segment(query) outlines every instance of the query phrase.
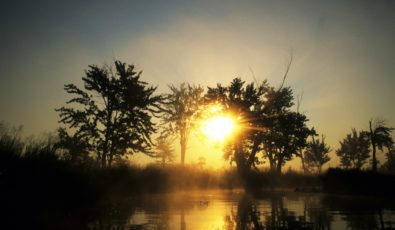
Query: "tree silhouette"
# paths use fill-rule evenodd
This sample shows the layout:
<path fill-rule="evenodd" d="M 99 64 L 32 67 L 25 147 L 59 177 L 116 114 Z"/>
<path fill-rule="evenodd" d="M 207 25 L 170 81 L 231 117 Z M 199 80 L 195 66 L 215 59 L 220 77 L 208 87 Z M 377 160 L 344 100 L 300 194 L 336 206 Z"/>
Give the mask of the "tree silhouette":
<path fill-rule="evenodd" d="M 367 137 L 365 132 L 357 133 L 356 129 L 352 129 L 352 134 L 347 134 L 346 138 L 340 141 L 340 148 L 336 150 L 336 154 L 340 159 L 340 165 L 347 169 L 352 168 L 359 169 L 365 164 L 369 157 L 369 141 Z"/>
<path fill-rule="evenodd" d="M 394 142 L 391 136 L 391 133 L 393 129 L 392 127 L 387 127 L 384 120 L 378 120 L 374 121 L 372 120 L 373 119 L 369 120 L 369 131 L 367 131 L 368 136 L 372 147 L 372 171 L 374 172 L 378 171 L 377 170 L 376 147 L 377 148 L 382 151 L 384 147 L 388 147 L 386 148 L 390 149 Z"/>
<path fill-rule="evenodd" d="M 93 151 L 97 154 L 97 158 L 101 163 L 101 167 L 111 166 L 115 156 L 140 152 L 151 154 L 151 150 L 152 144 L 150 136 L 155 132 L 154 124 L 151 118 L 160 113 L 160 102 L 163 97 L 154 95 L 156 88 L 140 80 L 141 72 L 136 72 L 133 65 L 127 65 L 119 61 L 115 61 L 115 73 L 109 65 L 101 68 L 91 64 L 82 79 L 84 84 L 84 90 L 79 89 L 75 84 L 67 84 L 64 88 L 66 92 L 75 96 L 66 103 L 74 107 L 62 107 L 55 110 L 59 112 L 60 123 L 64 123 L 72 134 L 65 133 L 65 130 L 60 129 L 60 136 L 67 144 L 67 138 L 71 138 L 78 141 L 78 143 L 85 142 L 84 146 L 80 146 L 89 151 Z"/>
<path fill-rule="evenodd" d="M 305 115 L 295 112 L 288 111 L 280 114 L 269 116 L 269 121 L 268 132 L 263 133 L 263 149 L 264 157 L 268 159 L 271 170 L 275 170 L 280 174 L 283 165 L 295 156 L 299 154 L 299 149 L 306 147 L 308 136 L 316 134 L 314 130 L 308 128 L 306 124 L 308 120 Z"/>
<path fill-rule="evenodd" d="M 288 87 L 282 87 L 278 89 L 269 86 L 266 80 L 258 85 L 251 83 L 245 86 L 245 82 L 239 78 L 235 78 L 227 88 L 219 84 L 214 88 L 209 88 L 206 98 L 210 101 L 224 105 L 225 109 L 239 119 L 239 125 L 243 130 L 226 149 L 225 157 L 236 162 L 239 173 L 244 174 L 250 170 L 252 166 L 260 163 L 257 154 L 262 153 L 265 158 L 269 159 L 270 166 L 272 170 L 281 173 L 282 166 L 296 154 L 298 149 L 305 146 L 307 137 L 315 131 L 306 127 L 307 119 L 305 115 L 290 110 L 293 104 L 292 90 Z"/>
<path fill-rule="evenodd" d="M 315 130 L 308 128 L 306 124 L 308 120 L 306 116 L 298 112 L 291 111 L 291 108 L 294 104 L 294 99 L 292 89 L 289 87 L 283 87 L 283 84 L 278 90 L 273 87 L 269 87 L 265 97 L 263 110 L 261 115 L 263 124 L 262 124 L 266 131 L 261 133 L 262 135 L 263 149 L 263 156 L 269 160 L 269 164 L 272 171 L 277 171 L 277 173 L 281 173 L 282 167 L 286 162 L 292 159 L 295 155 L 299 155 L 300 149 L 303 149 L 306 145 L 308 136 L 315 135 Z"/>
<path fill-rule="evenodd" d="M 171 93 L 167 95 L 163 103 L 163 113 L 162 117 L 164 125 L 168 125 L 167 126 L 162 134 L 166 136 L 169 135 L 174 135 L 178 136 L 180 142 L 181 154 L 181 164 L 184 164 L 185 160 L 186 150 L 188 142 L 190 132 L 193 126 L 193 121 L 198 110 L 203 104 L 203 95 L 204 89 L 199 86 L 194 86 L 184 83 L 183 83 L 178 87 L 171 85 L 169 86 Z"/>
<path fill-rule="evenodd" d="M 20 133 L 22 130 L 21 126 L 17 128 L 16 127 L 12 127 L 6 123 L 0 120 L 0 175 L 2 175 L 2 178 L 6 178 L 5 176 L 7 171 L 13 168 L 17 161 L 22 155 L 26 145 L 22 141 L 20 137 Z"/>
<path fill-rule="evenodd" d="M 163 168 L 165 166 L 166 162 L 173 162 L 175 157 L 174 150 L 172 146 L 172 144 L 170 140 L 164 137 L 160 137 L 157 139 L 156 146 L 154 156 L 154 157 L 158 158 L 158 162 L 160 162 Z"/>
<path fill-rule="evenodd" d="M 308 141 L 306 148 L 304 152 L 304 157 L 305 163 L 309 171 L 314 171 L 314 168 L 317 173 L 321 173 L 322 169 L 322 166 L 330 160 L 328 153 L 331 151 L 329 146 L 325 143 L 325 138 L 323 135 L 320 141 L 320 139 L 315 139 L 312 135 L 312 139 L 309 143 Z"/>
<path fill-rule="evenodd" d="M 394 173 L 395 173 L 395 149 L 393 148 L 392 148 L 385 154 L 386 156 L 386 161 L 383 165 L 383 168 L 389 172 Z"/>
<path fill-rule="evenodd" d="M 56 146 L 65 151 L 62 151 L 63 159 L 70 162 L 75 165 L 84 164 L 86 165 L 91 159 L 90 152 L 94 150 L 93 146 L 91 145 L 89 139 L 91 138 L 88 136 L 78 135 L 78 133 L 69 134 L 65 128 L 58 128 L 58 135 L 59 139 Z"/>
<path fill-rule="evenodd" d="M 244 86 L 245 82 L 239 78 L 235 78 L 230 84 L 231 85 L 225 87 L 218 83 L 216 88 L 209 88 L 205 99 L 210 103 L 217 103 L 221 104 L 226 112 L 232 113 L 235 117 L 239 119 L 239 124 L 243 129 L 234 140 L 233 142 L 228 143 L 225 149 L 225 159 L 236 162 L 238 172 L 241 176 L 245 176 L 253 165 L 256 164 L 258 159 L 256 155 L 259 151 L 262 140 L 260 133 L 263 132 L 262 122 L 259 122 L 260 117 L 264 104 L 263 98 L 269 87 L 266 81 L 257 86 L 252 83 Z"/>

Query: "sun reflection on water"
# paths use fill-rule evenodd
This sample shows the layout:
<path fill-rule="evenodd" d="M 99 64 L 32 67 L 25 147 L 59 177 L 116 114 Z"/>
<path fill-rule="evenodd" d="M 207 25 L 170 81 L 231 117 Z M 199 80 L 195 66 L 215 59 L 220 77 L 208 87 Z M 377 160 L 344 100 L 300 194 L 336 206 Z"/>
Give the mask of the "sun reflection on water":
<path fill-rule="evenodd" d="M 368 229 L 388 228 L 395 225 L 395 209 L 382 208 L 378 209 L 375 203 L 371 205 L 369 200 L 358 201 L 360 208 L 353 210 L 355 200 L 351 198 L 346 200 L 333 197 L 328 197 L 317 194 L 272 194 L 255 197 L 247 195 L 240 191 L 204 191 L 190 193 L 186 192 L 173 194 L 145 196 L 130 200 L 130 206 L 123 204 L 128 209 L 127 213 L 119 212 L 111 217 L 92 224 L 93 229 L 106 227 L 124 229 L 167 229 L 171 230 L 202 229 L 222 230 L 251 229 Z M 122 217 L 129 217 L 122 221 Z"/>

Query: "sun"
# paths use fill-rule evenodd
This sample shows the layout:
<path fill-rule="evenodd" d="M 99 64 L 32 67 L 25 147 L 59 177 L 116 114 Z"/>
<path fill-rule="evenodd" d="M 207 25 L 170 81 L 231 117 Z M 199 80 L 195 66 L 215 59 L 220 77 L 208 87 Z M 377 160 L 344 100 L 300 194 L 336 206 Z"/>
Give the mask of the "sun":
<path fill-rule="evenodd" d="M 230 116 L 226 115 L 216 115 L 202 122 L 202 132 L 211 140 L 221 142 L 231 135 L 235 128 L 235 124 L 233 120 Z"/>

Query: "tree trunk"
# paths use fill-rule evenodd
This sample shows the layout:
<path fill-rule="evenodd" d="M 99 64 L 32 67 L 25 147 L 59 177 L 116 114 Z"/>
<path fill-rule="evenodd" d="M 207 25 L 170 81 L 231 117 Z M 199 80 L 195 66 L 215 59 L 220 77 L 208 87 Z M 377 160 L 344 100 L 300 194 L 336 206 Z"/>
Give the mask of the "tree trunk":
<path fill-rule="evenodd" d="M 302 167 L 304 174 L 307 174 L 307 170 L 304 159 L 303 151 L 304 150 L 300 149 L 299 157 L 300 157 L 302 165 Z"/>
<path fill-rule="evenodd" d="M 107 166 L 110 167 L 111 167 L 115 153 L 115 147 L 113 142 L 111 142 L 110 152 Z"/>
<path fill-rule="evenodd" d="M 277 164 L 277 166 L 276 171 L 278 175 L 281 175 L 282 171 L 282 168 L 283 158 L 279 158 Z"/>
<path fill-rule="evenodd" d="M 185 161 L 186 145 L 186 135 L 184 131 L 181 131 L 180 139 L 181 153 L 181 164 L 184 165 Z"/>
<path fill-rule="evenodd" d="M 372 122 L 370 119 L 369 123 L 370 133 L 370 138 L 372 146 L 372 171 L 375 172 L 377 171 L 377 167 L 376 150 L 376 144 L 374 134 L 372 127 Z"/>
<path fill-rule="evenodd" d="M 275 149 L 274 151 L 271 145 L 269 145 L 269 147 L 267 151 L 265 152 L 266 156 L 269 161 L 270 171 L 274 173 L 276 170 L 276 161 L 275 157 L 276 159 Z"/>
<path fill-rule="evenodd" d="M 165 165 L 165 156 L 163 154 L 162 159 L 162 166 L 164 169 Z"/>
<path fill-rule="evenodd" d="M 373 157 L 372 162 L 372 171 L 375 172 L 377 171 L 377 166 L 376 151 L 376 145 L 374 145 L 376 144 L 372 145 L 372 159 Z"/>
<path fill-rule="evenodd" d="M 101 164 L 102 168 L 106 168 L 107 163 L 106 152 L 103 152 L 102 155 L 101 160 Z"/>
<path fill-rule="evenodd" d="M 111 167 L 113 160 L 113 154 L 110 154 L 110 155 L 107 166 L 110 167 Z"/>
<path fill-rule="evenodd" d="M 240 149 L 238 147 L 235 154 L 235 159 L 238 173 L 241 178 L 244 179 L 245 179 L 246 171 L 246 163 L 242 153 Z"/>
<path fill-rule="evenodd" d="M 260 140 L 256 138 L 254 141 L 253 147 L 252 148 L 251 153 L 248 158 L 246 168 L 249 170 L 253 165 L 256 159 L 255 157 L 258 150 L 258 148 L 260 144 Z"/>
<path fill-rule="evenodd" d="M 274 160 L 275 159 L 273 159 L 269 157 L 269 161 L 270 169 L 271 172 L 275 172 L 276 168 L 276 164 Z"/>
<path fill-rule="evenodd" d="M 240 179 L 244 188 L 249 189 L 249 181 L 250 183 L 248 176 L 249 178 L 250 168 L 246 165 L 248 164 L 246 159 L 244 157 L 244 153 L 241 147 L 242 146 L 237 145 L 235 149 L 235 160 L 237 168 L 237 172 Z"/>
<path fill-rule="evenodd" d="M 108 166 L 107 157 L 108 152 L 111 151 L 109 147 L 110 138 L 111 132 L 110 128 L 111 124 L 112 112 L 112 107 L 111 102 L 109 96 L 110 91 L 108 88 L 107 103 L 107 110 L 106 119 L 105 130 L 105 134 L 104 138 L 105 138 L 104 148 L 102 160 L 102 168 L 106 168 Z"/>

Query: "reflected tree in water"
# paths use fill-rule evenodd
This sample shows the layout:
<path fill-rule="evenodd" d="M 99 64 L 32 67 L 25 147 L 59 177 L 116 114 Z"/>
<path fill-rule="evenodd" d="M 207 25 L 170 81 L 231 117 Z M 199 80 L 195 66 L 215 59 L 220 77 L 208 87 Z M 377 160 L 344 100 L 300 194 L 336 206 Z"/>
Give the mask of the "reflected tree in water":
<path fill-rule="evenodd" d="M 374 213 L 358 212 L 354 213 L 344 213 L 345 216 L 342 218 L 347 222 L 347 226 L 351 229 L 360 230 L 383 229 L 385 228 L 379 228 L 379 224 L 377 219 Z"/>
<path fill-rule="evenodd" d="M 304 216 L 309 218 L 309 222 L 311 223 L 312 227 L 312 229 L 321 230 L 327 230 L 331 229 L 331 223 L 333 220 L 333 218 L 328 209 L 323 205 L 321 197 L 313 196 L 307 196 L 303 198 L 304 208 Z"/>
<path fill-rule="evenodd" d="M 265 229 L 260 219 L 260 212 L 256 209 L 250 196 L 243 196 L 238 202 L 236 212 L 234 209 L 230 210 L 230 214 L 225 216 L 224 220 L 225 224 L 225 229 L 249 230 L 256 229 Z"/>
<path fill-rule="evenodd" d="M 270 197 L 270 209 L 266 210 L 259 205 L 259 202 L 248 196 L 243 196 L 238 202 L 236 212 L 234 209 L 230 210 L 230 214 L 225 216 L 224 220 L 225 224 L 224 228 L 227 229 L 248 230 L 257 229 L 277 230 L 284 229 L 302 229 L 309 230 L 307 229 L 327 230 L 332 228 L 330 224 L 333 219 L 327 210 L 323 208 L 319 200 L 309 199 L 308 197 L 302 200 L 304 205 L 303 215 L 297 215 L 295 211 L 289 210 L 284 204 L 284 197 L 279 195 L 274 195 Z"/>
<path fill-rule="evenodd" d="M 262 197 L 256 197 L 249 195 L 243 195 L 237 200 L 219 208 L 229 208 L 223 218 L 223 223 L 217 223 L 203 226 L 213 226 L 209 229 L 244 230 L 287 230 L 291 229 L 302 230 L 323 230 L 336 229 L 335 222 L 343 222 L 350 229 L 391 229 L 394 223 L 383 210 L 383 205 L 375 200 L 359 199 L 310 195 L 296 195 L 266 194 Z M 193 219 L 193 213 L 199 216 L 207 209 L 219 207 L 212 207 L 210 202 L 204 203 L 200 200 L 191 201 L 189 196 L 174 200 L 160 195 L 160 198 L 134 199 L 121 202 L 117 201 L 93 208 L 88 220 L 88 229 L 161 229 L 165 230 L 176 229 L 184 230 L 189 229 L 195 229 L 200 224 L 201 218 Z"/>
<path fill-rule="evenodd" d="M 331 210 L 340 210 L 342 218 L 346 223 L 348 228 L 357 230 L 378 229 L 393 229 L 395 222 L 382 214 L 384 210 L 391 207 L 393 202 L 389 200 L 385 199 L 381 200 L 377 198 L 352 197 L 347 197 L 327 196 L 322 199 L 323 206 L 324 206 Z"/>
<path fill-rule="evenodd" d="M 266 218 L 266 229 L 276 230 L 279 229 L 314 229 L 311 223 L 306 221 L 306 216 L 297 216 L 295 212 L 290 210 L 284 206 L 283 196 L 272 196 L 271 199 L 271 213 L 267 213 Z"/>

